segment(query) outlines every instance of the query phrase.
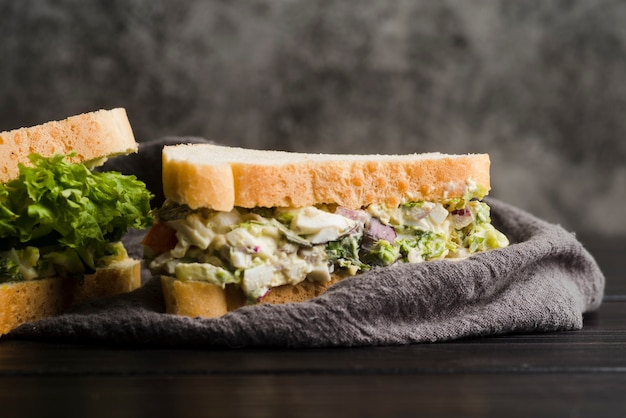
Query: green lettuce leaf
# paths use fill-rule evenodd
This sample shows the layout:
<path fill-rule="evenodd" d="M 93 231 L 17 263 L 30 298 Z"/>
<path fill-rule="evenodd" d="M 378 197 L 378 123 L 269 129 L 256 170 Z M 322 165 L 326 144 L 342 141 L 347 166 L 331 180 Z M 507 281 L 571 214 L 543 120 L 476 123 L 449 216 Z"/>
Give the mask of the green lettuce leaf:
<path fill-rule="evenodd" d="M 150 202 L 152 195 L 146 188 L 145 184 L 134 177 L 115 172 L 93 172 L 83 164 L 75 164 L 66 161 L 64 155 L 56 155 L 47 158 L 37 154 L 31 154 L 29 158 L 34 167 L 19 165 L 20 174 L 18 178 L 0 186 L 0 249 L 7 249 L 15 247 L 51 245 L 75 249 L 89 270 L 95 268 L 95 260 L 110 253 L 109 243 L 117 241 L 131 228 L 144 229 L 152 224 Z"/>

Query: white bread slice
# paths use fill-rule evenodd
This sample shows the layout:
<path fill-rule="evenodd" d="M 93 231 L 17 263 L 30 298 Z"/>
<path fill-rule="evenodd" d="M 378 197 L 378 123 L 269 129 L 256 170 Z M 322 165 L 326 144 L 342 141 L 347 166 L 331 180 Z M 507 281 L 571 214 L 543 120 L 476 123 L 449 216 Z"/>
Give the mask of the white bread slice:
<path fill-rule="evenodd" d="M 0 133 L 0 182 L 4 183 L 18 176 L 18 163 L 30 165 L 28 157 L 29 153 L 38 153 L 44 156 L 50 156 L 54 154 L 67 154 L 72 151 L 76 152 L 73 162 L 87 162 L 107 157 L 136 152 L 138 148 L 125 109 L 120 108 L 109 110 L 100 110 L 70 117 L 60 121 L 52 121 L 36 126 L 17 129 Z"/>
<path fill-rule="evenodd" d="M 181 281 L 169 276 L 161 276 L 161 282 L 167 313 L 183 316 L 212 318 L 222 316 L 228 312 L 246 305 L 246 297 L 241 289 L 232 285 L 228 285 L 224 288 L 207 282 L 193 281 Z M 259 303 L 270 303 L 274 304 L 302 302 L 323 294 L 331 285 L 341 280 L 341 276 L 333 274 L 330 281 L 320 282 L 306 280 L 295 285 L 285 285 L 273 288 Z"/>
<path fill-rule="evenodd" d="M 140 260 L 128 259 L 118 262 L 106 268 L 99 269 L 93 274 L 85 276 L 83 282 L 71 279 L 65 280 L 55 277 L 36 280 L 0 284 L 0 336 L 6 334 L 21 324 L 61 313 L 70 307 L 86 301 L 93 298 L 109 296 L 128 292 L 140 287 Z"/>
<path fill-rule="evenodd" d="M 468 181 L 476 183 L 488 191 L 490 187 L 490 162 L 488 154 L 450 155 L 435 153 L 404 155 L 340 155 L 295 153 L 246 149 L 205 144 L 165 146 L 163 153 L 163 190 L 166 198 L 193 208 L 206 207 L 221 211 L 229 211 L 235 206 L 248 208 L 259 207 L 301 207 L 318 204 L 336 204 L 350 208 L 359 208 L 374 203 L 386 203 L 393 206 L 403 202 L 421 200 L 438 201 L 449 198 L 462 197 L 467 191 Z"/>

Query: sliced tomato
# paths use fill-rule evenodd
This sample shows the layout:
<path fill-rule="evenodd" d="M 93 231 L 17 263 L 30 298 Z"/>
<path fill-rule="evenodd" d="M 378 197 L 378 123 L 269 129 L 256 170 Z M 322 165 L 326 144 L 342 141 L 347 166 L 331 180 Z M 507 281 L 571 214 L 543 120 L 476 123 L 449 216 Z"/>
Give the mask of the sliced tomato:
<path fill-rule="evenodd" d="M 168 251 L 175 247 L 178 242 L 176 235 L 176 231 L 165 223 L 155 222 L 147 233 L 142 242 L 142 244 L 152 249 L 158 254 Z"/>

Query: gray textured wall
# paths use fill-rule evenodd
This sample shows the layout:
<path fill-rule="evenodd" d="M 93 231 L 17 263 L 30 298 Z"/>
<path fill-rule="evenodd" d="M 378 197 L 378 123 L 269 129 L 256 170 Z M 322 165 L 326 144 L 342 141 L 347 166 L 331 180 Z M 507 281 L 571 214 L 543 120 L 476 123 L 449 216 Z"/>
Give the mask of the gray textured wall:
<path fill-rule="evenodd" d="M 16 1 L 0 0 L 0 131 L 105 107 L 126 106 L 139 141 L 167 135 L 199 135 L 227 144 L 263 148 L 327 152 L 490 152 L 492 159 L 493 195 L 577 232 L 626 236 L 626 2 L 610 0 L 564 1 L 538 0 L 361 1 L 257 0 L 209 1 L 90 1 L 68 0 Z"/>

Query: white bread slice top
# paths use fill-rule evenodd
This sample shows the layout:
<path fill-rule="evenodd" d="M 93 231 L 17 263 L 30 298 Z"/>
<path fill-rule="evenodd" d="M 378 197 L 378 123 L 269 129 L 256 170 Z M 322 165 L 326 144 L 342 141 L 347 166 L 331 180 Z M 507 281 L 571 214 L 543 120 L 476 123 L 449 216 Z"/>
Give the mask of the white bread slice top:
<path fill-rule="evenodd" d="M 77 153 L 70 161 L 77 162 L 89 162 L 108 157 L 136 152 L 138 148 L 125 109 L 119 108 L 109 110 L 101 110 L 69 117 L 60 121 L 52 121 L 36 126 L 17 129 L 0 133 L 0 182 L 5 183 L 19 176 L 18 163 L 30 165 L 28 155 L 32 153 L 38 153 L 46 157 L 55 154 L 68 154 L 72 151 Z"/>
<path fill-rule="evenodd" d="M 437 153 L 402 155 L 355 155 L 294 153 L 279 151 L 254 150 L 208 144 L 185 144 L 163 147 L 163 191 L 167 199 L 195 208 L 206 207 L 221 211 L 229 211 L 235 206 L 248 208 L 259 207 L 301 207 L 318 204 L 336 204 L 350 208 L 359 208 L 375 203 L 384 203 L 393 206 L 403 202 L 423 200 L 436 201 L 464 196 L 472 185 L 478 185 L 488 191 L 490 187 L 490 162 L 488 154 L 449 155 Z"/>

